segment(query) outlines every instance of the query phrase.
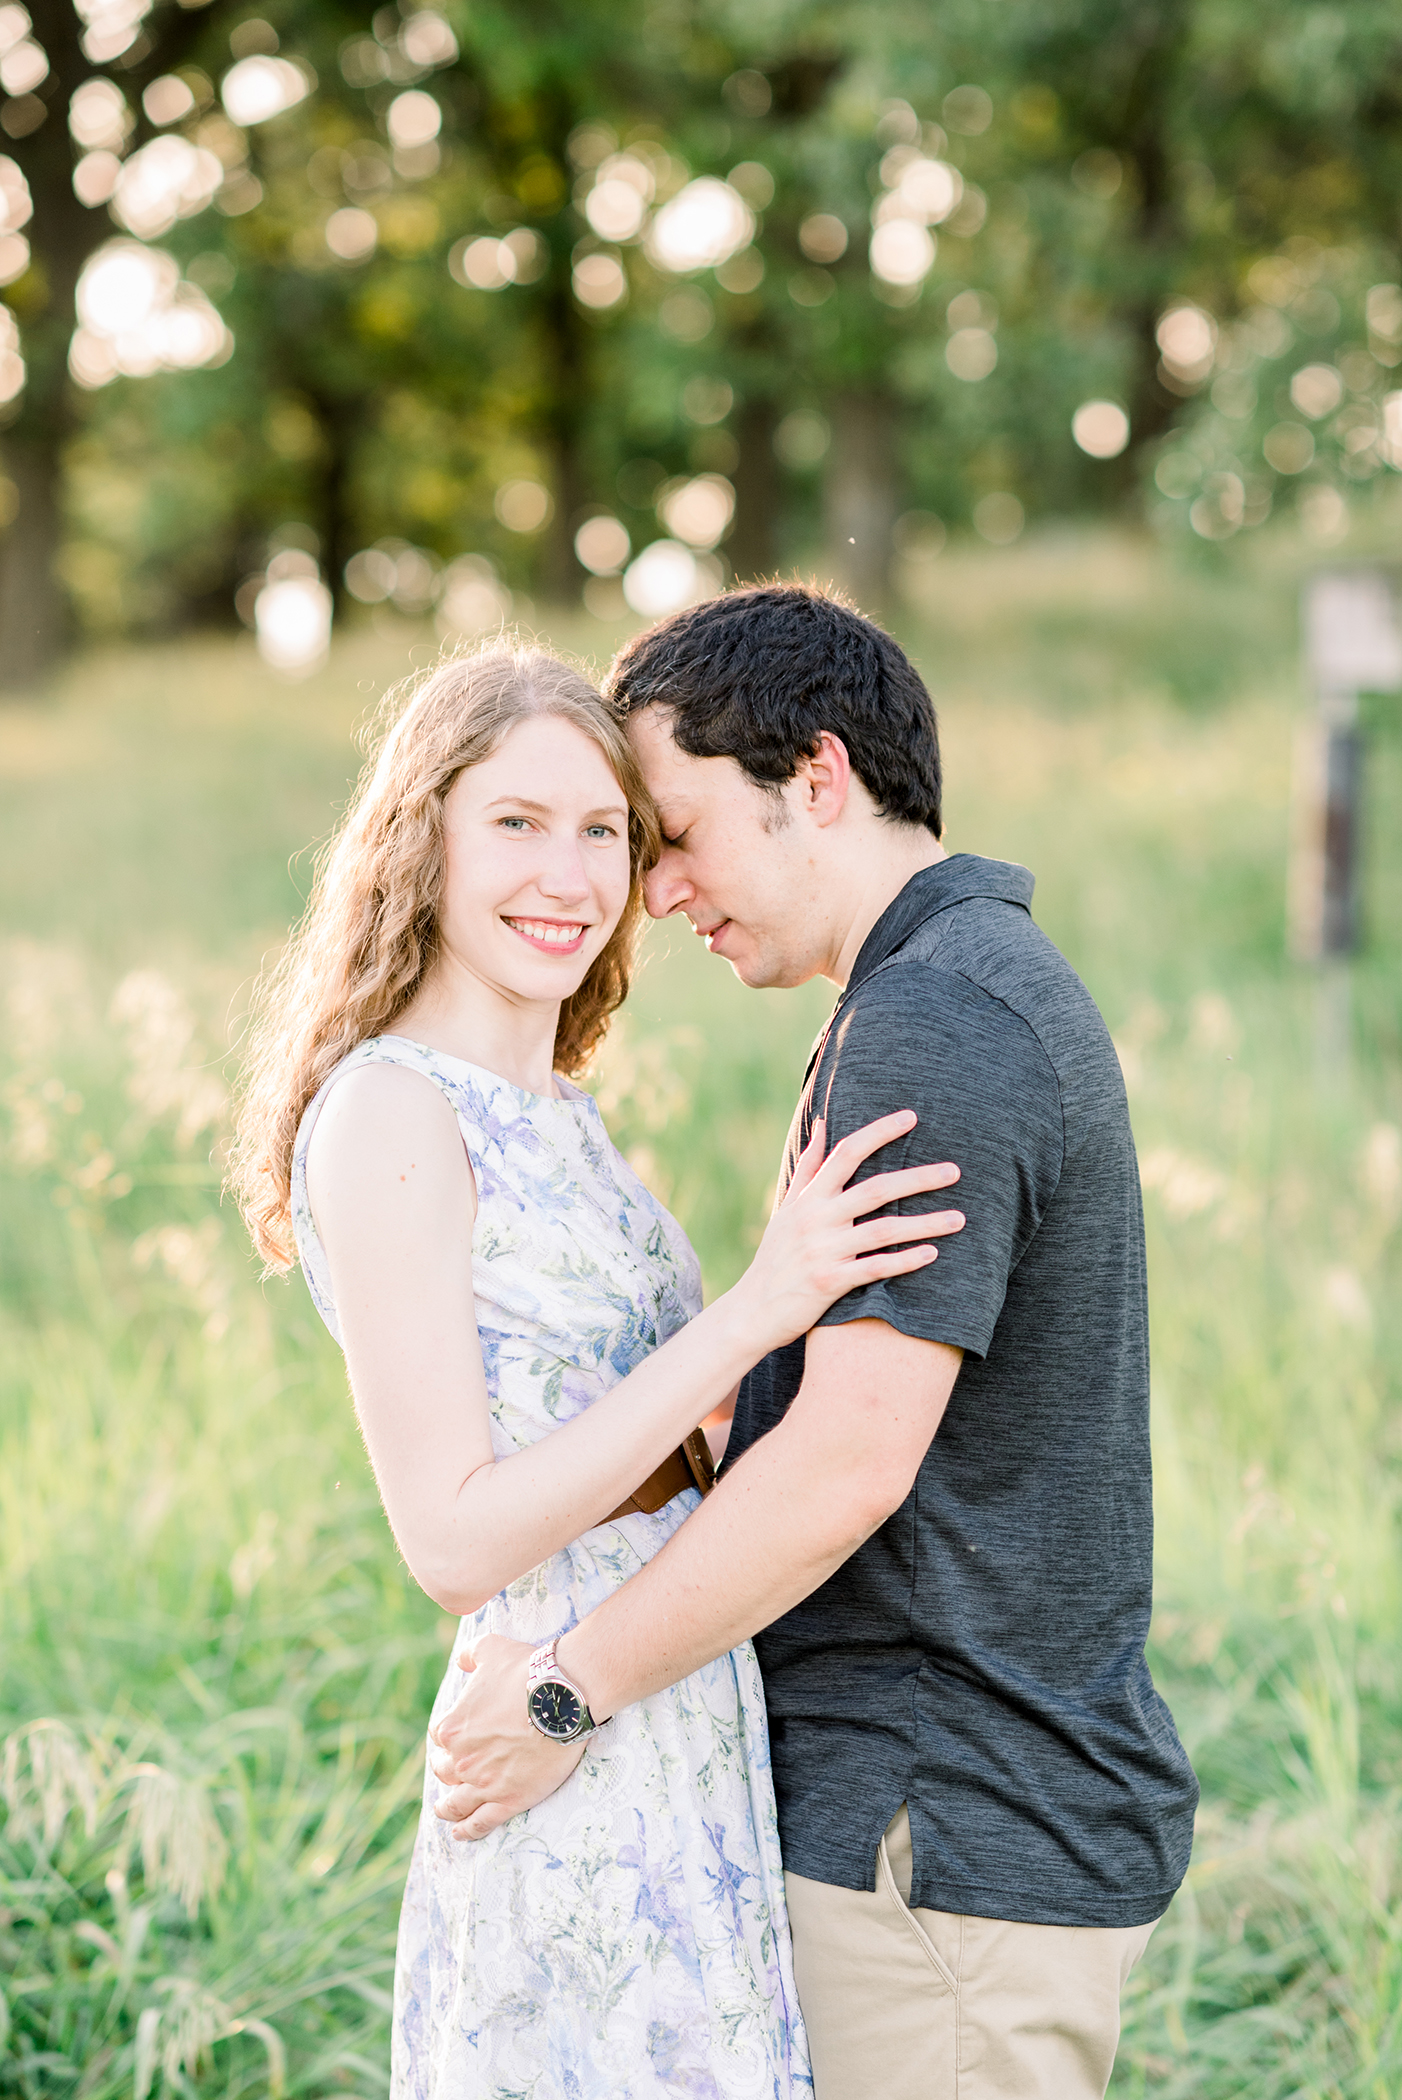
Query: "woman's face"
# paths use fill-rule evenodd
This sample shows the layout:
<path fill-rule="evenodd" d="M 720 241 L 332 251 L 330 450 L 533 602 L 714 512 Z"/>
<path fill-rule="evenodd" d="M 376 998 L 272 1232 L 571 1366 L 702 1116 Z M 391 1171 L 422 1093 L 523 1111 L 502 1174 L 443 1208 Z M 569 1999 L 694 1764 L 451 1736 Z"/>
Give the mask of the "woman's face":
<path fill-rule="evenodd" d="M 535 716 L 516 724 L 490 758 L 458 775 L 444 802 L 446 877 L 438 927 L 447 958 L 515 1001 L 559 1002 L 575 991 L 619 922 L 630 887 L 627 800 L 600 746 L 572 723 L 557 716 Z"/>

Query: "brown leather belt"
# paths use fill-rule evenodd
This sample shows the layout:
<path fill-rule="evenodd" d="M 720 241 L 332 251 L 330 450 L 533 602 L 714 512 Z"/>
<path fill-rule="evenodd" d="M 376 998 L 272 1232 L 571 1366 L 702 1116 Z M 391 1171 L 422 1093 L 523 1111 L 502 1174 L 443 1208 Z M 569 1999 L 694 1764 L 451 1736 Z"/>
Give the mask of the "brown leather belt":
<path fill-rule="evenodd" d="M 632 1496 L 601 1521 L 612 1522 L 630 1513 L 656 1513 L 685 1489 L 698 1488 L 703 1496 L 711 1491 L 716 1480 L 706 1436 L 698 1428 L 645 1480 Z"/>

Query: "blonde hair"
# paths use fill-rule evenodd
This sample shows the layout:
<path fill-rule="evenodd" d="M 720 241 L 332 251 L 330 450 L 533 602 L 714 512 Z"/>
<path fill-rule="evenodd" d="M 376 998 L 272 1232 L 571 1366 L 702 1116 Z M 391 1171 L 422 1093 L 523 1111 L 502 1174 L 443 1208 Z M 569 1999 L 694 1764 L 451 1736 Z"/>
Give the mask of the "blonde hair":
<path fill-rule="evenodd" d="M 584 1069 L 627 993 L 643 918 L 642 880 L 658 853 L 657 817 L 619 715 L 579 672 L 542 650 L 499 641 L 441 664 L 424 678 L 388 696 L 370 733 L 370 754 L 352 805 L 318 860 L 311 898 L 279 961 L 257 986 L 238 1091 L 239 1113 L 229 1180 L 256 1245 L 271 1270 L 286 1269 L 297 1259 L 290 1214 L 291 1164 L 300 1118 L 328 1075 L 359 1043 L 389 1029 L 422 987 L 438 953 L 438 913 L 445 871 L 443 805 L 458 774 L 490 757 L 516 723 L 539 715 L 571 722 L 597 743 L 629 803 L 630 890 L 618 925 L 576 991 L 562 1004 L 554 1051 L 555 1068 L 572 1075 Z"/>

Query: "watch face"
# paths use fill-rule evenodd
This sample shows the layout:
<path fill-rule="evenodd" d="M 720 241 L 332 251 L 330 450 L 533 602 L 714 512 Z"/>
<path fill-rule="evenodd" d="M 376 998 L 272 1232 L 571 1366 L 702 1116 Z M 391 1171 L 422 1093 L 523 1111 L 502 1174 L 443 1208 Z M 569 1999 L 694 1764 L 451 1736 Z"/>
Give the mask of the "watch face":
<path fill-rule="evenodd" d="M 560 1681 L 547 1679 L 531 1692 L 529 1703 L 531 1717 L 537 1727 L 547 1736 L 559 1741 L 571 1741 L 579 1732 L 584 1716 L 581 1700 L 569 1687 Z"/>

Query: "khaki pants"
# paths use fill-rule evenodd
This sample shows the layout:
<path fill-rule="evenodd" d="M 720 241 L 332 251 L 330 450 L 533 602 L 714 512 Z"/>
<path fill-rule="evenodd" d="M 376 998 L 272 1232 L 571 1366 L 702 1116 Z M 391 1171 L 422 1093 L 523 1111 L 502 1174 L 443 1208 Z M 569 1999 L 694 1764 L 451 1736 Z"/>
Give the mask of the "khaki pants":
<path fill-rule="evenodd" d="M 856 1892 L 790 1874 L 785 1877 L 798 1991 L 812 2050 L 815 2100 L 1103 2100 L 1120 2037 L 1120 1990 L 1151 1935 L 1153 1924 L 1126 1929 L 1047 1926 L 1009 1922 L 908 1907 L 912 1868 L 909 1820 L 903 1805 L 880 1843 L 875 1893 Z"/>

